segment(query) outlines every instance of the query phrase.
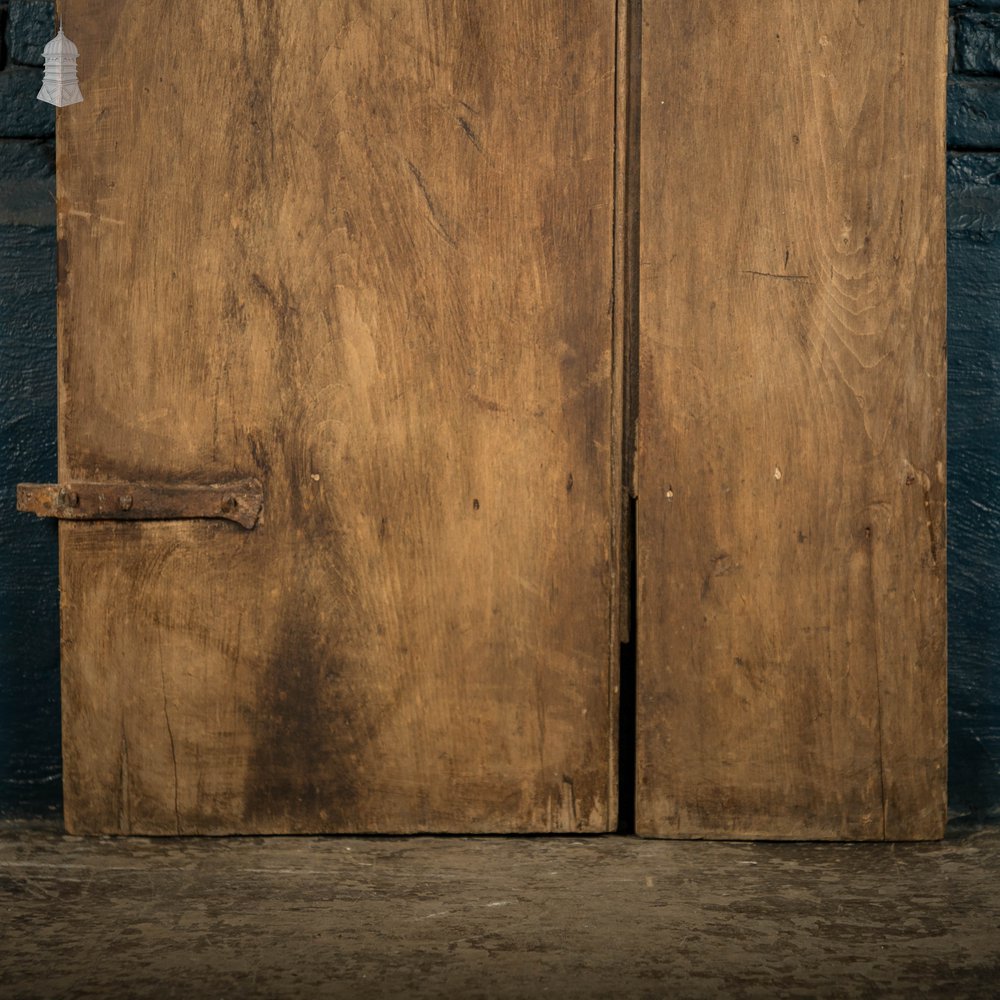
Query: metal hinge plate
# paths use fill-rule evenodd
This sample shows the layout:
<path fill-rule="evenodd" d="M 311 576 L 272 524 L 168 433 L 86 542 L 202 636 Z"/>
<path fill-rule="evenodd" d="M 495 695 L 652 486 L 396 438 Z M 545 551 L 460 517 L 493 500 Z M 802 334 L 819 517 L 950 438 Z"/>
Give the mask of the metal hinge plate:
<path fill-rule="evenodd" d="M 247 530 L 255 527 L 262 509 L 263 497 L 261 484 L 257 479 L 211 485 L 188 485 L 110 482 L 76 482 L 61 484 L 18 484 L 17 489 L 17 509 L 44 517 L 53 517 L 68 520 L 134 520 L 225 519 L 237 523 Z"/>

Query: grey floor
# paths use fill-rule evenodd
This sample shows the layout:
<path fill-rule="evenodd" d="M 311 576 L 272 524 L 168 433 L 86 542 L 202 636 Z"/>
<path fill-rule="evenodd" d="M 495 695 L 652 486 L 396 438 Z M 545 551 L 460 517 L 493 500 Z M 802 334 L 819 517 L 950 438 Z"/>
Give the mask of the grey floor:
<path fill-rule="evenodd" d="M 9 997 L 573 997 L 1000 997 L 1000 830 L 964 832 L 938 844 L 902 845 L 756 844 L 645 841 L 629 838 L 461 839 L 255 838 L 216 840 L 76 839 L 46 827 L 0 826 L 0 996 Z"/>

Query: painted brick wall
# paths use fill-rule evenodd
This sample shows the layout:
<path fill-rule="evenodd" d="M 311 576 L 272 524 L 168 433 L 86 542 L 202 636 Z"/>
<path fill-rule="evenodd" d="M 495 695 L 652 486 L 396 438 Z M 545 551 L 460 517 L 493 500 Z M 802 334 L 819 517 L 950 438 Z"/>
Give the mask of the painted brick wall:
<path fill-rule="evenodd" d="M 54 141 L 55 109 L 34 99 L 41 82 L 42 48 L 52 33 L 53 15 L 50 0 L 0 0 L 0 783 L 0 813 L 33 814 L 59 813 L 61 796 L 58 703 L 58 584 L 55 524 L 29 519 L 14 512 L 15 484 L 20 480 L 53 481 L 56 474 L 56 423 Z"/>
<path fill-rule="evenodd" d="M 19 815 L 54 813 L 59 811 L 58 632 L 56 542 L 54 525 L 14 513 L 14 484 L 19 480 L 55 480 L 55 248 L 53 182 L 53 109 L 34 100 L 40 82 L 41 48 L 50 35 L 53 18 L 51 0 L 0 0 L 0 469 L 0 806 L 0 813 Z M 1000 818 L 1000 338 L 1000 0 L 952 0 L 952 74 L 949 86 L 949 403 L 950 794 L 952 814 L 979 820 Z M 85 90 L 85 53 L 80 72 Z"/>
<path fill-rule="evenodd" d="M 952 60 L 948 99 L 948 132 L 949 430 L 949 513 L 950 805 L 953 813 L 979 819 L 1000 819 L 1000 403 L 1000 0 L 952 0 Z"/>

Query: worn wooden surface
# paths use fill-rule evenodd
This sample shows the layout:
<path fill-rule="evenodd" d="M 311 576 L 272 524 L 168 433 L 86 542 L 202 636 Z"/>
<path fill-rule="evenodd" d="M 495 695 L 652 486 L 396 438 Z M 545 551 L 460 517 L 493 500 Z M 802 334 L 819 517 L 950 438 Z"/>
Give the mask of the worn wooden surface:
<path fill-rule="evenodd" d="M 643 4 L 640 363 L 638 482 L 638 829 L 643 834 L 671 836 L 919 838 L 940 836 L 945 818 L 945 538 L 944 97 L 947 11 L 944 0 L 803 0 L 732 4 L 727 0 L 648 0 Z"/>
<path fill-rule="evenodd" d="M 227 838 L 223 840 L 70 838 L 0 825 L 0 994 L 19 1000 L 121 997 L 144 1000 L 228 997 L 300 1000 L 304 996 L 368 1000 L 468 997 L 515 1000 L 538 997 L 706 1000 L 790 997 L 814 1000 L 984 1000 L 995 995 L 1000 946 L 1000 831 L 996 827 L 933 844 L 668 843 L 634 838 Z"/>
<path fill-rule="evenodd" d="M 617 637 L 611 599 L 617 571 L 608 528 L 619 500 L 612 474 L 611 326 L 615 20 L 613 5 L 591 0 L 572 12 L 539 2 L 215 3 L 198 7 L 80 0 L 73 7 L 74 38 L 86 60 L 86 103 L 59 115 L 61 479 L 210 482 L 253 475 L 263 480 L 267 507 L 254 532 L 218 522 L 61 524 L 66 824 L 79 832 L 607 830 L 613 823 L 613 690 Z"/>

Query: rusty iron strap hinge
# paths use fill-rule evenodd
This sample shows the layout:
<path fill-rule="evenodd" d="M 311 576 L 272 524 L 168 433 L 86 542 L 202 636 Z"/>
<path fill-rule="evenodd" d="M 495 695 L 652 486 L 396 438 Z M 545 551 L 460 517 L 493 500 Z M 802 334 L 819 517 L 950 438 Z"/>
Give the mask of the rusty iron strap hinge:
<path fill-rule="evenodd" d="M 215 485 L 175 485 L 114 482 L 75 482 L 63 484 L 18 484 L 17 489 L 17 510 L 43 516 L 70 520 L 105 520 L 227 519 L 249 530 L 255 527 L 263 505 L 262 487 L 259 481 L 252 479 Z"/>

